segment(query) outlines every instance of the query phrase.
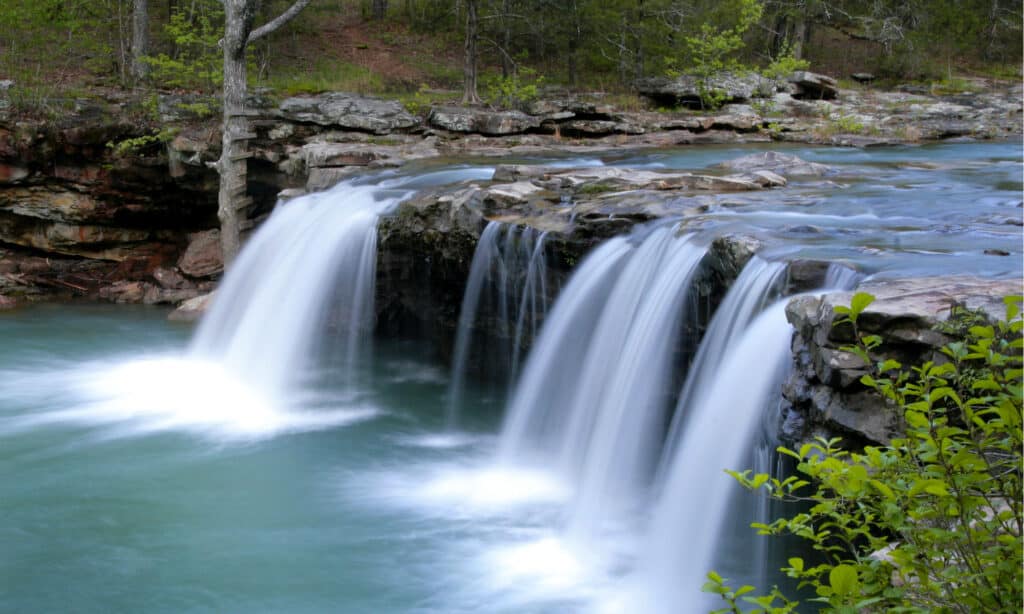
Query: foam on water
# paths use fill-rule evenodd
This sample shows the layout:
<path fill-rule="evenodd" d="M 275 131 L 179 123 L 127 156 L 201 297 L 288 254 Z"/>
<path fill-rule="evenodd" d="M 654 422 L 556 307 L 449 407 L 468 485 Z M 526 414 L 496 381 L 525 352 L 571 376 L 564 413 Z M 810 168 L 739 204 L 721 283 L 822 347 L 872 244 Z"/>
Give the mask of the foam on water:
<path fill-rule="evenodd" d="M 67 387 L 64 392 L 70 399 L 62 409 L 9 417 L 2 424 L 1 434 L 10 434 L 47 426 L 106 427 L 105 438 L 139 436 L 168 431 L 187 432 L 219 441 L 263 439 L 285 433 L 303 432 L 335 427 L 371 418 L 381 413 L 374 407 L 337 407 L 325 410 L 307 411 L 279 406 L 235 376 L 218 363 L 177 357 L 154 357 L 128 361 L 113 365 L 97 364 L 83 366 L 70 371 L 49 373 L 45 379 L 64 382 Z"/>

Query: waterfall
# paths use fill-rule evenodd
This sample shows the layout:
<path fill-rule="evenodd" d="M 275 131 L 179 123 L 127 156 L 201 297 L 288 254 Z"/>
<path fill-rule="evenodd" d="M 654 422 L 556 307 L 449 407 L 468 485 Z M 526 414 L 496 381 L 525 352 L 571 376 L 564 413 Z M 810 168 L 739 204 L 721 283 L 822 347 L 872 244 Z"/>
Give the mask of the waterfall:
<path fill-rule="evenodd" d="M 483 231 L 474 253 L 459 315 L 452 366 L 452 377 L 449 388 L 446 424 L 449 429 L 456 427 L 467 374 L 467 367 L 477 326 L 482 322 L 493 331 L 489 341 L 499 347 L 488 347 L 480 354 L 497 363 L 510 383 L 515 381 L 524 349 L 524 340 L 537 336 L 539 323 L 548 309 L 547 264 L 544 250 L 546 234 L 535 229 L 491 221 Z"/>
<path fill-rule="evenodd" d="M 717 309 L 704 335 L 693 361 L 674 413 L 662 459 L 669 459 L 673 457 L 675 445 L 680 440 L 690 408 L 694 408 L 699 396 L 706 393 L 706 388 L 720 375 L 720 367 L 728 352 L 734 347 L 751 322 L 777 294 L 777 287 L 783 280 L 787 265 L 782 262 L 769 262 L 755 255 L 744 267 Z"/>
<path fill-rule="evenodd" d="M 863 276 L 854 269 L 843 264 L 835 263 L 830 263 L 827 269 L 822 289 L 851 290 L 856 288 Z"/>
<path fill-rule="evenodd" d="M 656 505 L 639 569 L 644 587 L 644 612 L 678 612 L 680 604 L 686 604 L 686 611 L 707 611 L 715 606 L 715 598 L 701 592 L 706 573 L 714 567 L 729 512 L 730 497 L 738 487 L 723 470 L 742 467 L 747 461 L 765 409 L 777 397 L 788 356 L 792 330 L 785 317 L 785 301 L 780 301 L 764 310 L 742 333 L 736 343 L 727 349 L 712 380 L 697 386 L 688 407 L 685 427 L 677 432 L 679 441 L 668 448 L 671 452 L 658 490 L 661 494 Z"/>
<path fill-rule="evenodd" d="M 689 237 L 676 238 L 673 226 L 660 226 L 642 237 L 611 239 L 584 260 L 560 296 L 530 356 L 510 405 L 498 452 L 505 462 L 545 463 L 578 487 L 568 528 L 570 538 L 586 539 L 635 501 L 637 492 L 648 480 L 657 455 L 669 402 L 673 360 L 691 281 L 706 251 Z"/>
<path fill-rule="evenodd" d="M 373 328 L 377 227 L 378 217 L 405 196 L 406 192 L 347 181 L 325 192 L 308 195 L 278 205 L 270 217 L 248 242 L 219 287 L 214 303 L 200 324 L 189 351 L 194 357 L 215 360 L 246 383 L 274 397 L 303 377 L 318 355 L 336 351 L 344 374 L 351 382 L 352 370 L 368 347 L 367 339 Z"/>

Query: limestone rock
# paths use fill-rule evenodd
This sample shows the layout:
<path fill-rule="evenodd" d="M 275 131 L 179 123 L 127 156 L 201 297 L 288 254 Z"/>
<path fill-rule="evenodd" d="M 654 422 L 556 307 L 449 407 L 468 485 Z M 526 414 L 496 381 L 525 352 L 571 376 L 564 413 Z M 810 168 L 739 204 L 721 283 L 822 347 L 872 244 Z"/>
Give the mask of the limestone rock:
<path fill-rule="evenodd" d="M 700 107 L 702 86 L 700 78 L 690 75 L 683 75 L 675 78 L 657 77 L 643 79 L 637 82 L 636 88 L 639 93 L 660 103 L 681 104 Z M 706 88 L 723 94 L 727 103 L 743 102 L 758 96 L 772 95 L 775 86 L 768 80 L 754 73 L 740 74 L 724 72 L 709 78 Z"/>
<path fill-rule="evenodd" d="M 836 292 L 821 296 L 799 296 L 787 304 L 787 317 L 797 331 L 794 340 L 794 367 L 782 391 L 787 407 L 787 437 L 794 441 L 812 433 L 837 434 L 863 441 L 885 443 L 900 432 L 902 418 L 876 394 L 858 382 L 868 369 L 859 358 L 842 348 L 854 341 L 850 326 L 833 326 L 836 318 L 834 306 L 849 306 L 852 292 Z M 861 313 L 857 323 L 863 333 L 880 335 L 882 342 L 873 359 L 893 358 L 905 365 L 916 365 L 928 360 L 946 360 L 939 350 L 949 339 L 934 327 L 949 317 L 952 306 L 959 305 L 981 310 L 993 319 L 1004 316 L 1003 296 L 1021 294 L 1021 280 L 993 280 L 968 277 L 946 277 L 871 281 L 861 284 L 859 290 L 874 295 L 877 299 Z"/>
<path fill-rule="evenodd" d="M 153 286 L 142 281 L 118 281 L 108 286 L 100 289 L 99 294 L 100 298 L 119 303 L 140 303 L 145 295 L 147 290 Z"/>
<path fill-rule="evenodd" d="M 540 128 L 541 119 L 518 111 L 491 111 L 483 109 L 459 107 L 433 107 L 428 117 L 428 123 L 432 126 L 453 132 L 466 133 L 476 133 L 491 136 L 498 136 L 524 133 L 532 129 Z"/>
<path fill-rule="evenodd" d="M 219 230 L 214 229 L 191 234 L 189 238 L 189 244 L 177 263 L 178 269 L 184 274 L 194 278 L 210 277 L 223 271 L 223 261 Z"/>
<path fill-rule="evenodd" d="M 332 92 L 313 97 L 303 96 L 289 98 L 282 102 L 276 113 L 278 117 L 295 122 L 316 124 L 322 126 L 341 128 L 381 134 L 410 129 L 418 125 L 420 121 L 413 116 L 397 101 L 374 98 L 339 92 Z"/>
<path fill-rule="evenodd" d="M 176 269 L 165 267 L 158 267 L 152 273 L 153 277 L 162 288 L 167 289 L 182 289 L 192 286 Z"/>
<path fill-rule="evenodd" d="M 827 76 L 807 71 L 796 71 L 787 78 L 788 82 L 796 86 L 796 91 L 792 97 L 799 99 L 809 99 L 828 100 L 836 98 L 838 94 L 838 86 L 835 80 Z"/>
<path fill-rule="evenodd" d="M 820 176 L 830 172 L 831 168 L 823 164 L 808 162 L 796 156 L 775 151 L 768 151 L 759 153 L 751 154 L 717 164 L 718 167 L 741 172 L 769 171 L 776 174 L 786 176 Z"/>
<path fill-rule="evenodd" d="M 215 291 L 210 293 L 197 296 L 184 301 L 172 312 L 168 315 L 168 319 L 173 321 L 188 322 L 192 322 L 198 320 L 209 308 L 215 295 Z"/>

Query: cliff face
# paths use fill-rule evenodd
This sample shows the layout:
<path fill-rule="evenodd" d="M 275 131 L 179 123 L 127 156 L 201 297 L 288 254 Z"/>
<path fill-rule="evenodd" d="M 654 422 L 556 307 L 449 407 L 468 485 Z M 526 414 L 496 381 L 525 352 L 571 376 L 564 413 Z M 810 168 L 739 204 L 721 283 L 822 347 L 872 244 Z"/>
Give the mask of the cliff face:
<path fill-rule="evenodd" d="M 204 168 L 172 176 L 165 147 L 149 146 L 125 156 L 117 156 L 108 144 L 139 136 L 139 128 L 113 118 L 108 109 L 87 108 L 52 122 L 0 122 L 0 294 L 17 297 L 95 295 L 115 283 L 150 278 L 157 270 L 173 267 L 186 246 L 188 234 L 215 225 L 216 174 Z M 181 286 L 188 285 L 182 280 L 166 283 Z"/>

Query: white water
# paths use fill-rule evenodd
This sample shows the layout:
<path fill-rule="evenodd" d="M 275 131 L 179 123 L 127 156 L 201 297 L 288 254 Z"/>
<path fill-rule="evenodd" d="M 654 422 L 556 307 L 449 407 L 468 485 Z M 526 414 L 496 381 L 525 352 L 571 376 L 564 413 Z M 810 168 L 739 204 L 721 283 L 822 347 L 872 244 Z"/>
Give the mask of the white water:
<path fill-rule="evenodd" d="M 690 407 L 695 407 L 699 398 L 707 393 L 707 389 L 719 375 L 721 366 L 731 348 L 735 347 L 751 322 L 771 301 L 779 283 L 784 279 L 787 265 L 783 262 L 773 262 L 754 256 L 745 266 L 726 294 L 711 320 L 693 360 L 675 410 L 662 459 L 671 459 L 685 429 Z"/>
<path fill-rule="evenodd" d="M 376 262 L 377 221 L 403 194 L 384 195 L 378 186 L 343 183 L 326 192 L 308 195 L 280 205 L 245 247 L 223 281 L 209 313 L 202 320 L 191 347 L 192 356 L 218 362 L 224 369 L 275 399 L 307 373 L 316 354 L 336 347 L 344 372 L 350 370 L 368 346 L 367 339 L 374 323 L 374 281 Z"/>
<path fill-rule="evenodd" d="M 474 253 L 460 311 L 453 357 L 446 422 L 449 429 L 456 427 L 467 374 L 467 363 L 474 338 L 474 331 L 484 317 L 489 318 L 482 326 L 491 328 L 496 336 L 506 338 L 506 343 L 498 343 L 499 347 L 486 347 L 479 353 L 487 355 L 505 370 L 508 383 L 515 381 L 523 351 L 523 340 L 537 336 L 539 322 L 547 311 L 547 269 L 544 248 L 546 234 L 531 228 L 490 222 L 481 235 Z"/>
<path fill-rule="evenodd" d="M 635 247 L 624 237 L 608 241 L 582 263 L 559 298 L 534 348 L 510 403 L 498 453 L 503 463 L 548 466 L 562 479 L 577 486 L 566 533 L 572 541 L 584 545 L 636 505 L 653 468 L 668 407 L 673 354 L 691 280 L 706 250 L 687 237 L 676 238 L 673 226 L 655 228 Z"/>
<path fill-rule="evenodd" d="M 743 333 L 738 343 L 729 348 L 712 383 L 696 394 L 688 409 L 689 416 L 665 472 L 660 499 L 656 505 L 639 567 L 638 612 L 702 612 L 721 605 L 717 598 L 700 592 L 707 572 L 715 567 L 731 495 L 739 488 L 722 468 L 741 468 L 749 455 L 765 409 L 778 394 L 782 373 L 788 357 L 792 330 L 785 317 L 785 300 L 768 307 Z"/>

